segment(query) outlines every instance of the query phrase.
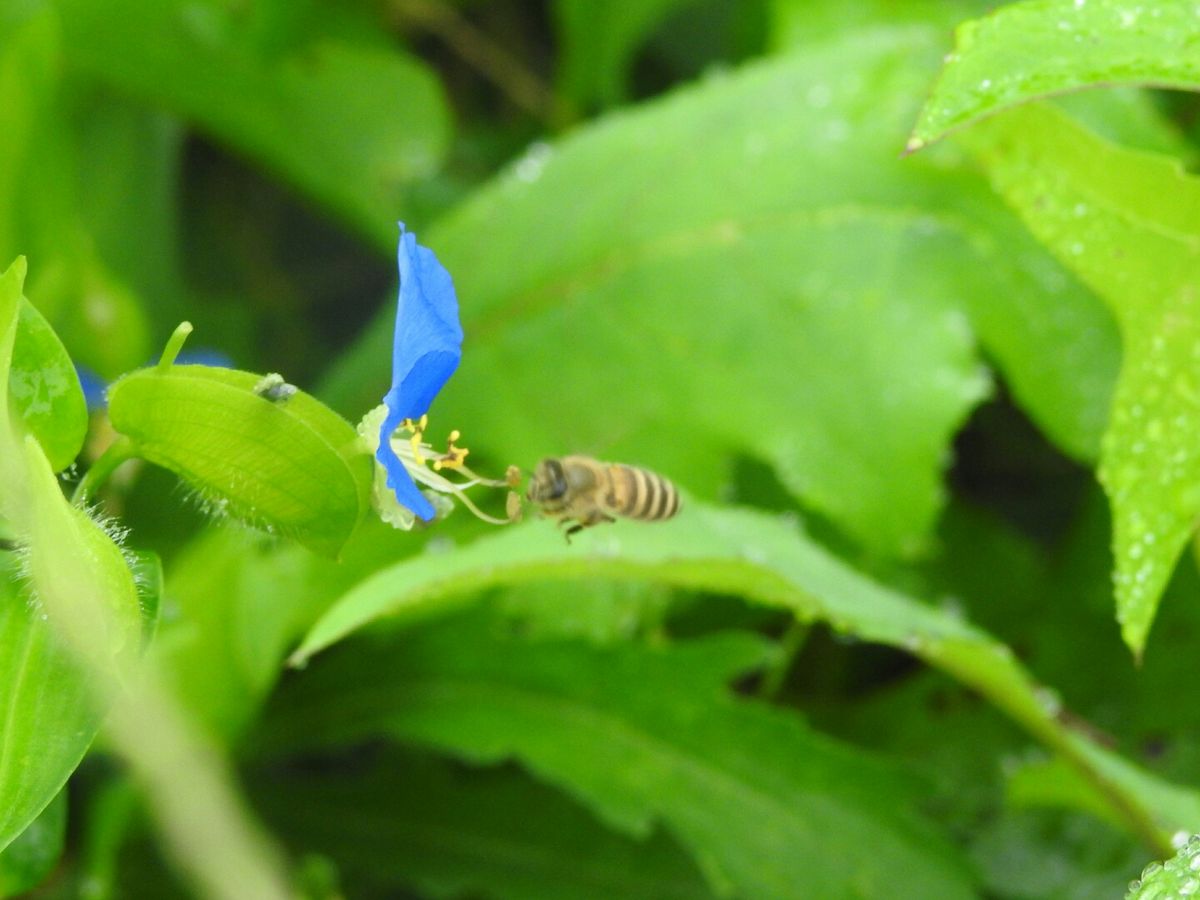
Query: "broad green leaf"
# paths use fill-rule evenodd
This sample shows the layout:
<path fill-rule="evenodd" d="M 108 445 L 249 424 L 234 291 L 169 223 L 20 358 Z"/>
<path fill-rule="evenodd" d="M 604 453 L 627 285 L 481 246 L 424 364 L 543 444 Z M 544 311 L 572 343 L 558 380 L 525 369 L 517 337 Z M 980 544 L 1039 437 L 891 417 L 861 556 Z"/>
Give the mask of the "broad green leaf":
<path fill-rule="evenodd" d="M 964 23 L 957 29 L 955 50 L 948 58 L 908 143 L 909 150 L 918 149 L 952 130 L 1000 109 L 1048 95 L 1100 85 L 1135 84 L 1196 90 L 1200 87 L 1200 61 L 1194 47 L 1200 36 L 1200 19 L 1191 0 L 1156 0 L 1150 4 L 1127 0 L 1027 0 L 1005 6 L 988 16 Z"/>
<path fill-rule="evenodd" d="M 651 649 L 632 644 L 596 648 L 574 642 L 505 640 L 483 616 L 456 616 L 395 639 L 349 643 L 282 688 L 274 714 L 267 713 L 264 740 L 274 752 L 334 745 L 386 734 L 489 762 L 514 756 L 535 773 L 585 800 L 609 825 L 643 836 L 658 819 L 693 854 L 716 891 L 750 897 L 971 897 L 967 875 L 948 843 L 912 812 L 916 793 L 908 779 L 870 757 L 808 730 L 794 714 L 733 698 L 724 683 L 765 661 L 764 643 L 746 634 L 731 634 Z"/>
<path fill-rule="evenodd" d="M 1200 354 L 1200 317 L 1195 309 L 1200 280 L 1200 181 L 1183 173 L 1176 160 L 1117 147 L 1093 135 L 1050 106 L 1016 109 L 972 131 L 967 137 L 985 165 L 998 192 L 1024 217 L 1031 231 L 1108 303 L 1121 328 L 1124 358 L 1098 473 L 1112 504 L 1117 614 L 1126 643 L 1140 656 L 1162 592 L 1200 512 L 1200 386 L 1193 374 Z"/>
<path fill-rule="evenodd" d="M 672 593 L 660 584 L 627 581 L 581 582 L 577 579 L 565 580 L 549 579 L 526 583 L 498 592 L 492 601 L 526 636 L 540 638 L 578 638 L 595 643 L 609 643 L 627 640 L 660 627 L 666 618 L 673 601 Z"/>
<path fill-rule="evenodd" d="M 82 447 L 88 427 L 88 412 L 76 371 L 62 343 L 38 310 L 22 296 L 9 377 L 9 389 L 17 414 L 21 416 L 25 427 L 36 436 L 55 470 L 59 471 L 71 465 Z"/>
<path fill-rule="evenodd" d="M 336 556 L 367 508 L 373 463 L 351 425 L 302 391 L 278 404 L 253 392 L 262 377 L 249 372 L 190 365 L 139 370 L 119 380 L 109 389 L 109 413 L 114 429 L 132 439 L 140 455 L 179 474 L 219 511 L 296 539 L 317 552 Z"/>
<path fill-rule="evenodd" d="M 27 828 L 0 853 L 0 897 L 16 896 L 35 887 L 47 877 L 58 863 L 62 852 L 65 834 L 67 814 L 67 798 L 65 791 L 60 793 Z"/>
<path fill-rule="evenodd" d="M 382 616 L 394 625 L 434 618 L 468 602 L 483 588 L 561 577 L 638 579 L 694 589 L 735 594 L 759 603 L 790 610 L 802 621 L 823 620 L 840 633 L 901 649 L 944 671 L 981 694 L 1038 739 L 1063 756 L 1096 786 L 1099 801 L 1115 809 L 1125 825 L 1151 844 L 1160 840 L 1164 828 L 1171 831 L 1200 825 L 1200 795 L 1155 781 L 1127 762 L 1067 727 L 1059 717 L 1059 703 L 1030 677 L 1005 646 L 952 613 L 936 609 L 870 581 L 776 518 L 745 512 L 715 510 L 692 501 L 677 519 L 649 527 L 622 523 L 605 533 L 580 535 L 570 547 L 556 538 L 547 522 L 516 528 L 456 550 L 452 557 L 424 555 L 381 570 L 345 594 L 314 625 L 292 658 L 296 665 Z"/>
<path fill-rule="evenodd" d="M 1143 870 L 1141 877 L 1132 883 L 1126 896 L 1128 900 L 1184 900 L 1200 892 L 1200 835 L 1192 837 L 1174 856 L 1161 863 L 1152 863 Z"/>
<path fill-rule="evenodd" d="M 296 849 L 317 849 L 331 857 L 352 887 L 347 896 L 392 893 L 402 884 L 419 889 L 423 896 L 452 897 L 475 895 L 516 900 L 587 900 L 598 897 L 687 900 L 712 896 L 694 865 L 661 832 L 640 843 L 607 829 L 567 798 L 509 769 L 469 770 L 425 754 L 388 752 L 367 761 L 357 761 L 352 770 L 305 771 L 301 777 L 267 771 L 247 779 L 252 796 L 278 834 Z"/>
<path fill-rule="evenodd" d="M 383 244 L 393 242 L 395 213 L 404 185 L 435 170 L 447 144 L 448 115 L 436 81 L 422 63 L 401 54 L 383 40 L 354 43 L 316 31 L 309 39 L 287 48 L 255 46 L 246 29 L 254 9 L 241 10 L 216 2 L 118 0 L 101 6 L 86 0 L 58 0 L 67 61 L 81 73 L 187 118 L 217 138 L 267 166 Z"/>
<path fill-rule="evenodd" d="M 581 109 L 613 106 L 626 99 L 630 69 L 639 46 L 668 15 L 696 0 L 657 0 L 634 3 L 613 3 L 602 0 L 558 0 L 552 6 L 561 44 L 561 66 L 556 78 L 559 92 Z"/>

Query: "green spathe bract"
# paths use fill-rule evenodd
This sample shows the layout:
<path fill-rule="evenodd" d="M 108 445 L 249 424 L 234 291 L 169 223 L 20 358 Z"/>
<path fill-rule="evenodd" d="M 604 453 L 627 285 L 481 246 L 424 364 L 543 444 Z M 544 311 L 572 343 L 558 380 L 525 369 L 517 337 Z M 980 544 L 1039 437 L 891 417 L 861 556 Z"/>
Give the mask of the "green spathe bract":
<path fill-rule="evenodd" d="M 160 366 L 127 374 L 109 389 L 109 413 L 115 429 L 132 440 L 135 453 L 182 476 L 214 510 L 288 536 L 323 554 L 336 556 L 367 509 L 373 462 L 352 426 L 303 391 L 292 395 L 286 402 L 274 403 L 253 391 L 263 376 L 243 371 L 192 365 Z"/>

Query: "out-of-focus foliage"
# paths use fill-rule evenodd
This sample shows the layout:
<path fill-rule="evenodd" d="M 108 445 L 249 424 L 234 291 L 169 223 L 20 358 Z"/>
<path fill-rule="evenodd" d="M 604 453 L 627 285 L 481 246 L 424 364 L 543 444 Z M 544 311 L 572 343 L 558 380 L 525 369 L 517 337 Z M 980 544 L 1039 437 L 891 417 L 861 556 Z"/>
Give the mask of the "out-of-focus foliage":
<path fill-rule="evenodd" d="M 1196 226 L 1196 15 L 1191 2 L 1026 0 L 996 9 L 973 1 L 657 0 L 653 2 L 382 0 L 0 0 L 0 476 L 0 892 L 49 897 L 284 894 L 332 897 L 1089 897 L 1113 895 L 1200 825 L 1200 716 L 1183 700 L 1200 656 L 1200 582 L 1191 553 L 1200 482 L 1195 460 Z M 470 448 L 469 467 L 492 478 L 570 452 L 647 466 L 680 485 L 684 508 L 672 523 L 617 521 L 564 540 L 545 520 L 494 528 L 461 511 L 424 529 L 393 531 L 370 512 L 374 460 L 353 426 L 390 386 L 398 219 L 447 267 L 461 303 L 462 363 L 432 407 L 424 441 Z M 1148 871 L 1132 897 L 1186 895 L 1190 856 Z M 222 353 L 232 366 L 172 365 L 190 321 L 189 348 Z M 128 691 L 159 711 L 142 737 L 119 700 Z M 109 389 L 87 412 L 75 365 Z M 503 517 L 504 491 L 471 491 L 483 511 Z M 412 443 L 434 465 L 458 459 Z"/>

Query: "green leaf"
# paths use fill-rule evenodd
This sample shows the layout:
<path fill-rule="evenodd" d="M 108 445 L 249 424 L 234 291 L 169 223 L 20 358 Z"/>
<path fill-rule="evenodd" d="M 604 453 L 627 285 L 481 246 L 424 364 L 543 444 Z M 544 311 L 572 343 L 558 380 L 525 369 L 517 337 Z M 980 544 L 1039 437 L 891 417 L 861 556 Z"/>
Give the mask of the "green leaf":
<path fill-rule="evenodd" d="M 448 897 L 476 895 L 517 900 L 590 900 L 597 897 L 643 898 L 653 900 L 711 897 L 696 867 L 661 832 L 640 843 L 605 828 L 567 798 L 509 769 L 470 770 L 427 755 L 392 750 L 366 761 L 356 760 L 351 769 L 331 768 L 301 775 L 257 773 L 247 781 L 256 802 L 280 836 L 295 848 L 320 848 L 356 887 L 349 895 L 392 894 L 399 884 L 417 888 L 423 896 Z"/>
<path fill-rule="evenodd" d="M 287 47 L 264 46 L 265 38 L 246 31 L 255 10 L 216 2 L 120 0 L 100 7 L 88 0 L 59 0 L 66 60 L 88 76 L 183 116 L 226 143 L 264 164 L 383 244 L 393 243 L 395 213 L 404 185 L 435 170 L 447 144 L 448 116 L 437 82 L 422 63 L 400 54 L 385 40 L 351 43 L 318 29 Z"/>
<path fill-rule="evenodd" d="M 553 535 L 547 522 L 512 528 L 445 556 L 423 555 L 380 570 L 344 595 L 313 626 L 292 658 L 296 665 L 371 622 L 386 616 L 392 626 L 434 618 L 471 601 L 483 588 L 565 577 L 636 579 L 745 597 L 755 602 L 789 610 L 803 621 L 824 620 L 840 632 L 910 652 L 980 693 L 1039 740 L 1061 754 L 1097 788 L 1098 800 L 1114 809 L 1125 825 L 1151 844 L 1162 840 L 1162 829 L 1194 828 L 1200 821 L 1200 794 L 1158 782 L 1062 723 L 1057 702 L 1027 674 L 1007 647 L 953 615 L 871 582 L 778 519 L 764 515 L 715 509 L 691 502 L 677 519 L 652 526 L 622 523 L 606 533 L 586 533 L 567 546 Z"/>
<path fill-rule="evenodd" d="M 119 380 L 109 389 L 109 414 L 114 428 L 132 439 L 140 455 L 179 474 L 219 511 L 289 536 L 318 552 L 336 556 L 367 508 L 374 463 L 350 425 L 309 395 L 299 391 L 286 402 L 276 403 L 254 392 L 262 377 L 253 373 L 202 366 L 185 365 L 141 370 Z"/>
<path fill-rule="evenodd" d="M 67 799 L 65 791 L 60 793 L 27 828 L 0 853 L 0 897 L 16 896 L 37 886 L 48 876 L 57 864 L 62 853 L 67 819 Z"/>
<path fill-rule="evenodd" d="M 986 167 L 998 192 L 1023 216 L 1031 231 L 1108 303 L 1122 330 L 1124 358 L 1098 473 L 1112 504 L 1117 612 L 1125 642 L 1140 656 L 1163 589 L 1200 516 L 1200 388 L 1194 373 L 1200 353 L 1200 321 L 1195 298 L 1200 286 L 1200 180 L 1185 174 L 1174 159 L 1116 147 L 1087 131 L 1053 108 L 1042 105 L 1015 110 L 982 125 L 967 136 Z"/>
<path fill-rule="evenodd" d="M 1200 840 L 1200 836 L 1193 836 L 1174 856 L 1162 863 L 1152 863 L 1143 870 L 1141 877 L 1132 883 L 1126 896 L 1127 900 L 1185 900 L 1200 891 Z"/>
<path fill-rule="evenodd" d="M 558 784 L 591 805 L 604 821 L 631 834 L 646 835 L 657 819 L 694 855 L 715 890 L 751 897 L 971 897 L 968 878 L 949 845 L 912 811 L 916 794 L 908 779 L 870 757 L 809 731 L 790 713 L 733 698 L 723 686 L 729 679 L 765 662 L 764 643 L 741 633 L 651 649 L 629 644 L 600 649 L 572 642 L 532 643 L 495 637 L 497 629 L 479 616 L 459 616 L 410 633 L 400 640 L 361 641 L 345 647 L 281 689 L 275 715 L 267 714 L 264 740 L 276 751 L 356 741 L 382 733 L 487 761 L 516 757 L 540 777 Z"/>
<path fill-rule="evenodd" d="M 976 119 L 1010 106 L 1049 95 L 1101 85 L 1125 84 L 1200 90 L 1200 62 L 1194 48 L 1200 36 L 1200 21 L 1191 0 L 1160 0 L 1147 4 L 1118 0 L 1028 0 L 1003 7 L 988 16 L 961 24 L 957 30 L 955 51 L 949 56 L 907 145 L 913 151 Z"/>
<path fill-rule="evenodd" d="M 9 377 L 9 389 L 17 414 L 21 416 L 26 428 L 36 436 L 56 472 L 72 465 L 83 444 L 89 426 L 86 404 L 74 365 L 58 337 L 35 307 L 22 296 Z"/>
<path fill-rule="evenodd" d="M 0 733 L 0 850 L 7 846 L 32 824 L 60 790 L 85 753 L 100 724 L 84 675 L 57 637 L 42 610 L 19 585 L 13 557 L 5 553 L 0 570 L 0 722 L 4 723 Z"/>

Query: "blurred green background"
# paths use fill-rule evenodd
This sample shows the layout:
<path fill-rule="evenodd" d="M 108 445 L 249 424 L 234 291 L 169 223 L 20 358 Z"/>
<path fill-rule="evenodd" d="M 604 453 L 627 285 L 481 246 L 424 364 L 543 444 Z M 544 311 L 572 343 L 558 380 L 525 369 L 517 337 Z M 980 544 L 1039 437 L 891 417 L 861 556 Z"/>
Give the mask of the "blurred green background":
<path fill-rule="evenodd" d="M 355 422 L 388 388 L 398 219 L 438 254 L 456 280 L 466 336 L 462 366 L 433 408 L 432 439 L 462 428 L 476 468 L 492 474 L 570 451 L 643 464 L 670 475 L 697 503 L 748 506 L 793 523 L 851 567 L 997 637 L 1050 691 L 1051 718 L 1169 779 L 1195 781 L 1200 719 L 1185 694 L 1200 637 L 1194 565 L 1186 558 L 1170 588 L 1143 665 L 1136 668 L 1113 623 L 1109 512 L 1093 475 L 1121 358 L 1115 317 L 998 199 L 976 160 L 954 141 L 901 157 L 959 21 L 987 11 L 985 3 L 792 0 L 441 2 L 434 0 L 0 0 L 0 266 L 21 253 L 31 262 L 26 291 L 80 362 L 108 381 L 152 359 L 182 318 L 196 325 L 189 346 L 223 352 L 241 369 L 279 372 Z M 359 896 L 752 896 L 734 865 L 681 825 L 657 829 L 654 815 L 606 788 L 515 766 L 501 739 L 459 742 L 421 721 L 306 746 L 303 714 L 339 709 L 338 687 L 434 677 L 385 668 L 389 659 L 436 660 L 437 677 L 558 679 L 573 689 L 593 680 L 653 720 L 649 696 L 678 713 L 685 733 L 723 680 L 788 712 L 747 726 L 786 772 L 797 722 L 898 766 L 920 784 L 914 805 L 938 831 L 931 870 L 948 870 L 946 896 L 1040 898 L 1116 896 L 1151 852 L 1103 816 L 1081 787 L 974 690 L 849 626 L 798 625 L 789 614 L 744 603 L 754 590 L 693 590 L 566 569 L 479 591 L 490 612 L 431 624 L 408 643 L 336 657 L 315 689 L 292 675 L 263 726 L 255 725 L 298 635 L 345 589 L 398 559 L 443 554 L 445 573 L 485 528 L 461 513 L 429 534 L 362 533 L 339 566 L 234 530 L 213 530 L 171 475 L 148 467 L 107 498 L 135 545 L 163 553 L 168 575 L 160 646 L 195 714 L 241 758 L 251 800 L 290 851 L 311 894 Z M 163 896 L 176 891 L 114 763 L 99 752 L 73 780 L 67 856 L 44 895 Z M 1191 97 L 1115 89 L 1065 98 L 1068 114 L 1119 144 L 1194 161 L 1198 106 Z M 847 880 L 827 896 L 889 896 L 885 885 Z M 637 533 L 620 530 L 596 552 L 620 558 Z M 728 532 L 729 553 L 755 564 L 757 547 Z M 680 658 L 640 665 L 663 645 Z M 767 639 L 767 651 L 738 643 L 748 633 Z M 509 630 L 541 651 L 496 639 Z"/>

